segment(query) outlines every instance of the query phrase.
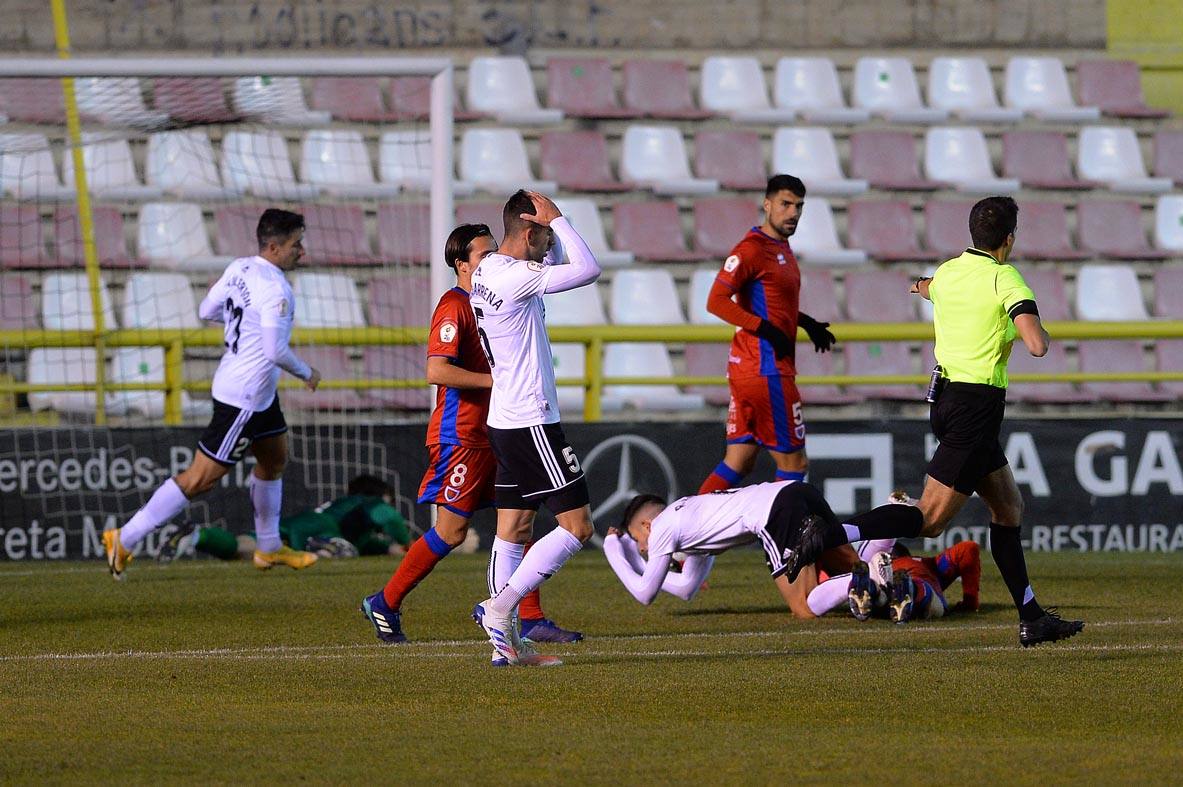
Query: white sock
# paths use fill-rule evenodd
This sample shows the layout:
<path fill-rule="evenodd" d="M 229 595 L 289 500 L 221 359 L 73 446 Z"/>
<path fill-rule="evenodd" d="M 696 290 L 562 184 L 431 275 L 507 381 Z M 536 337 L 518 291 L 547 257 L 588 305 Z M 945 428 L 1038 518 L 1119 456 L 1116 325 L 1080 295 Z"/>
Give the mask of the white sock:
<path fill-rule="evenodd" d="M 816 586 L 809 594 L 807 598 L 807 603 L 811 611 L 819 617 L 836 608 L 847 603 L 851 574 L 847 573 L 832 577 Z"/>
<path fill-rule="evenodd" d="M 581 549 L 582 543 L 573 535 L 561 527 L 556 527 L 550 533 L 535 542 L 501 592 L 494 598 L 492 605 L 497 612 L 506 613 L 515 608 L 522 598 L 551 576 L 573 555 Z"/>
<path fill-rule="evenodd" d="M 279 523 L 282 500 L 282 479 L 266 481 L 252 475 L 250 479 L 250 495 L 254 510 L 255 531 L 258 550 L 262 552 L 275 552 L 282 546 L 279 530 Z"/>
<path fill-rule="evenodd" d="M 160 527 L 185 509 L 190 502 L 174 480 L 170 478 L 156 490 L 147 503 L 120 529 L 120 541 L 125 549 L 132 550 L 149 533 Z"/>
<path fill-rule="evenodd" d="M 842 526 L 846 534 L 848 542 L 852 543 L 861 540 L 861 532 L 858 526 L 847 524 L 843 524 Z"/>
<path fill-rule="evenodd" d="M 857 553 L 860 560 L 867 562 L 875 555 L 880 552 L 886 552 L 890 555 L 896 540 L 897 539 L 892 538 L 888 539 L 873 539 L 851 544 Z"/>
<path fill-rule="evenodd" d="M 522 561 L 525 549 L 525 545 L 503 540 L 495 536 L 492 547 L 487 575 L 487 580 L 491 599 L 496 596 L 505 586 Z"/>

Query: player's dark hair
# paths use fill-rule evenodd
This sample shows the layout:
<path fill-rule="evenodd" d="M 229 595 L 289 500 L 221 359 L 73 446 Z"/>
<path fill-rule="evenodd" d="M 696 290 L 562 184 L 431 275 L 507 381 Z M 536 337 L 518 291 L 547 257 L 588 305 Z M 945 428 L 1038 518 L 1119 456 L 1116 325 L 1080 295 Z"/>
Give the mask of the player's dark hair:
<path fill-rule="evenodd" d="M 986 251 L 991 251 L 1002 247 L 1005 243 L 1008 235 L 1014 232 L 1017 226 L 1018 206 L 1014 199 L 1008 196 L 991 196 L 977 202 L 970 211 L 969 228 L 972 241 L 975 248 Z"/>
<path fill-rule="evenodd" d="M 619 528 L 623 533 L 628 534 L 628 527 L 639 511 L 649 504 L 656 504 L 665 507 L 668 502 L 663 498 L 655 494 L 643 493 L 637 495 L 626 505 L 621 518 Z"/>
<path fill-rule="evenodd" d="M 491 229 L 486 224 L 461 224 L 450 233 L 445 245 L 445 261 L 448 266 L 455 270 L 459 261 L 467 260 L 472 242 L 479 237 L 485 236 L 492 237 Z"/>
<path fill-rule="evenodd" d="M 360 495 L 370 497 L 382 497 L 388 495 L 394 496 L 394 490 L 392 486 L 376 476 L 368 474 L 363 474 L 355 477 L 348 483 L 348 495 Z"/>
<path fill-rule="evenodd" d="M 305 221 L 302 215 L 281 209 L 269 208 L 264 211 L 259 220 L 256 231 L 256 239 L 261 250 L 271 241 L 282 243 L 299 230 L 305 228 Z"/>
<path fill-rule="evenodd" d="M 769 179 L 766 187 L 765 198 L 770 198 L 780 191 L 787 190 L 799 197 L 804 198 L 806 195 L 806 188 L 804 183 L 798 178 L 794 176 L 786 174 L 776 174 Z"/>
<path fill-rule="evenodd" d="M 503 222 L 506 239 L 512 237 L 520 233 L 525 228 L 531 224 L 520 218 L 521 214 L 533 215 L 535 211 L 535 206 L 528 193 L 523 189 L 519 189 L 506 202 L 503 211 Z"/>
<path fill-rule="evenodd" d="M 893 545 L 891 552 L 892 557 L 911 557 L 911 553 L 907 546 L 897 540 Z"/>

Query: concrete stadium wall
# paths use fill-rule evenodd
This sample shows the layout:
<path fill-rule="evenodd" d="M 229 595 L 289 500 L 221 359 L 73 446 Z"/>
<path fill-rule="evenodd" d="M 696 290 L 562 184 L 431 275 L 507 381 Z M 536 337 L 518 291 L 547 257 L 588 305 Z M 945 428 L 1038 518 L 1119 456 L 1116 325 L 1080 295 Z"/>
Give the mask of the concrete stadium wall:
<path fill-rule="evenodd" d="M 1106 0 L 716 0 L 710 3 L 691 0 L 407 0 L 400 2 L 358 0 L 67 0 L 74 52 L 191 51 L 198 53 L 383 50 L 483 47 L 621 47 L 641 49 L 760 48 L 832 48 L 862 46 L 943 47 L 947 46 L 1093 48 L 1105 46 Z M 54 44 L 50 4 L 44 0 L 0 0 L 0 48 L 10 53 L 53 52 Z"/>

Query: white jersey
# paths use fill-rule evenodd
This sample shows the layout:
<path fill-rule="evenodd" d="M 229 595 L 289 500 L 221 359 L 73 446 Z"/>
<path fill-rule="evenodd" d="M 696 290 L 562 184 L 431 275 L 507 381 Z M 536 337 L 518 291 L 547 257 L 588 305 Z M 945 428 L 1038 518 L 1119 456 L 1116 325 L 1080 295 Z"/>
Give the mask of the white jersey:
<path fill-rule="evenodd" d="M 680 498 L 668 506 L 652 520 L 648 543 L 649 559 L 678 552 L 706 555 L 718 554 L 733 547 L 753 542 L 758 538 L 757 533 L 767 525 L 771 509 L 776 496 L 787 486 L 797 481 L 779 481 Z"/>
<path fill-rule="evenodd" d="M 210 290 L 202 304 L 201 315 L 203 319 L 217 319 L 216 308 L 220 305 L 224 331 L 225 351 L 214 377 L 212 388 L 212 398 L 234 407 L 259 411 L 266 409 L 275 397 L 281 369 L 265 350 L 264 329 L 276 329 L 283 347 L 287 347 L 294 319 L 294 299 L 292 290 L 282 270 L 261 256 L 235 259 Z"/>
<path fill-rule="evenodd" d="M 551 349 L 545 325 L 544 293 L 568 290 L 593 282 L 600 272 L 593 255 L 565 218 L 561 217 L 550 223 L 557 240 L 566 251 L 571 264 L 551 266 L 543 262 L 517 260 L 497 252 L 484 258 L 473 273 L 470 302 L 476 317 L 480 339 L 487 356 L 493 380 L 488 421 L 490 427 L 504 429 L 520 428 L 558 422 L 560 417 Z"/>

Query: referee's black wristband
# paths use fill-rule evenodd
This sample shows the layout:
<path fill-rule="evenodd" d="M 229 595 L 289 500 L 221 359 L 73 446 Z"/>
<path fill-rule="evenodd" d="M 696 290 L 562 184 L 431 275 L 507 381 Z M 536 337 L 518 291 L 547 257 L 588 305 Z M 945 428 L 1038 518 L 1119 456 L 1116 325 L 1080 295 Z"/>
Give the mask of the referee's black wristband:
<path fill-rule="evenodd" d="M 1013 322 L 1019 316 L 1023 314 L 1030 314 L 1038 317 L 1039 313 L 1035 300 L 1025 299 L 1013 305 L 1008 312 L 1010 318 Z"/>

